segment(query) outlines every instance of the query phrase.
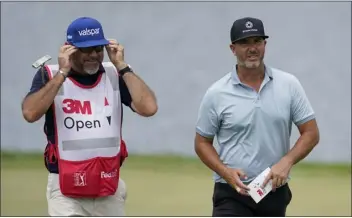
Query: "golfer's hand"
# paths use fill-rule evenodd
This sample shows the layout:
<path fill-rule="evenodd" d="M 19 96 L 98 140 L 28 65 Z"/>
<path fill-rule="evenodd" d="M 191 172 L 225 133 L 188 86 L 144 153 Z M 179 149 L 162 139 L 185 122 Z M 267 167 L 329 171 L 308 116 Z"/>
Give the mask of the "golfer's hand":
<path fill-rule="evenodd" d="M 237 192 L 243 195 L 249 196 L 249 194 L 247 192 L 250 190 L 248 186 L 244 185 L 240 179 L 241 178 L 245 179 L 247 178 L 245 174 L 242 170 L 236 169 L 227 168 L 224 178 L 226 182 L 232 186 Z"/>
<path fill-rule="evenodd" d="M 269 181 L 272 180 L 272 191 L 273 191 L 277 190 L 275 189 L 285 184 L 289 173 L 292 167 L 293 166 L 291 162 L 284 158 L 283 158 L 276 164 L 271 167 L 271 170 L 265 179 L 262 185 L 262 188 L 266 186 Z"/>
<path fill-rule="evenodd" d="M 59 69 L 63 71 L 67 75 L 68 73 L 71 69 L 71 63 L 70 56 L 79 49 L 71 45 L 65 45 L 60 48 L 60 49 L 58 57 L 58 61 Z"/>

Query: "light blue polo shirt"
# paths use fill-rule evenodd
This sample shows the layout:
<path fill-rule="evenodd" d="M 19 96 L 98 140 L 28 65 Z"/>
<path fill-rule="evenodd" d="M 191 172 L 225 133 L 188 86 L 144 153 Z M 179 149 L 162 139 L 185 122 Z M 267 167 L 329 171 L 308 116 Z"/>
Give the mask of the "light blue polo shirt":
<path fill-rule="evenodd" d="M 304 90 L 299 81 L 295 76 L 277 69 L 266 66 L 265 75 L 264 80 L 258 93 L 253 89 L 240 82 L 235 66 L 233 70 L 217 81 L 207 90 L 203 98 L 200 106 L 196 128 L 196 132 L 204 137 L 211 138 L 215 137 L 213 141 L 219 145 L 218 151 L 221 161 L 228 167 L 242 169 L 249 178 L 243 182 L 248 183 L 264 170 L 276 163 L 290 150 L 290 139 L 292 123 L 299 125 L 315 118 L 314 112 L 306 95 Z M 215 173 L 214 178 L 215 182 L 226 182 Z"/>

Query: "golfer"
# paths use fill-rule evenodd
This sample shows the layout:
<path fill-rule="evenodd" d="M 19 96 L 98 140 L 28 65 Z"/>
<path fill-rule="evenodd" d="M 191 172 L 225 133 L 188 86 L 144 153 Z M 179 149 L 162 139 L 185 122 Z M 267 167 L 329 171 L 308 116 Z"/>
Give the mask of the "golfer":
<path fill-rule="evenodd" d="M 286 182 L 292 167 L 307 156 L 319 141 L 319 133 L 314 112 L 302 86 L 297 78 L 291 74 L 264 64 L 263 60 L 268 37 L 265 33 L 262 21 L 256 18 L 246 17 L 234 21 L 230 32 L 231 42 L 229 46 L 237 61 L 232 71 L 228 73 L 209 87 L 201 102 L 196 128 L 195 145 L 195 151 L 207 167 L 214 171 L 213 216 L 285 216 L 287 207 L 291 201 L 292 195 L 289 186 Z M 264 187 L 268 181 L 272 182 L 272 191 L 257 204 L 248 194 L 249 189 L 247 185 L 263 171 L 270 166 L 271 171 L 264 182 L 260 185 Z M 290 150 L 290 138 L 292 122 L 298 127 L 301 136 Z M 219 146 L 218 152 L 213 146 L 214 138 Z"/>

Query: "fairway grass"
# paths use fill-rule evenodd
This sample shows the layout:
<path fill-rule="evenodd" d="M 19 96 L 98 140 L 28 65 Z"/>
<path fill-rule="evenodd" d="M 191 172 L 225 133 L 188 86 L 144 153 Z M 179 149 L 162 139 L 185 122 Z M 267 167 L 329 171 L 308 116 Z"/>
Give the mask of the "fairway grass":
<path fill-rule="evenodd" d="M 213 184 L 210 171 L 196 159 L 183 158 L 170 156 L 162 157 L 153 157 L 131 156 L 123 166 L 121 174 L 127 185 L 128 192 L 127 196 L 126 209 L 127 216 L 210 216 L 212 207 L 211 201 Z M 300 164 L 293 169 L 290 185 L 293 195 L 292 201 L 288 208 L 288 216 L 351 216 L 351 175 L 350 166 L 324 166 Z M 41 155 L 15 155 L 7 153 L 2 153 L 1 172 L 1 216 L 47 216 L 47 205 L 45 196 L 47 173 L 44 167 Z"/>

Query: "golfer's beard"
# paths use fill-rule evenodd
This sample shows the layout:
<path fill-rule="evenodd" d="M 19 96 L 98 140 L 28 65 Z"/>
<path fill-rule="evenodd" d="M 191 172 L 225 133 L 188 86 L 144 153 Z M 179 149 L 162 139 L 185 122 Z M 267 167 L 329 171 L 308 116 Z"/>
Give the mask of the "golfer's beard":
<path fill-rule="evenodd" d="M 239 66 L 246 67 L 244 68 L 254 69 L 259 67 L 262 61 L 263 60 L 253 61 L 243 61 L 237 60 Z"/>
<path fill-rule="evenodd" d="M 89 68 L 83 68 L 84 72 L 85 72 L 90 75 L 93 75 L 97 73 L 99 69 L 99 66 L 98 66 L 94 68 L 91 68 L 87 69 Z"/>

